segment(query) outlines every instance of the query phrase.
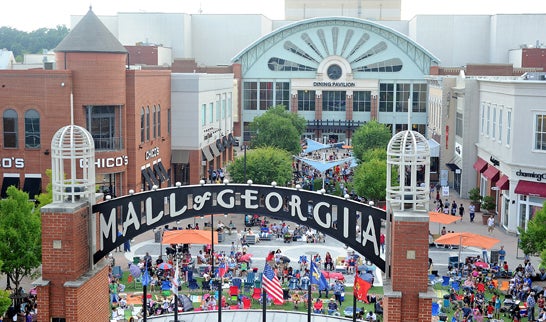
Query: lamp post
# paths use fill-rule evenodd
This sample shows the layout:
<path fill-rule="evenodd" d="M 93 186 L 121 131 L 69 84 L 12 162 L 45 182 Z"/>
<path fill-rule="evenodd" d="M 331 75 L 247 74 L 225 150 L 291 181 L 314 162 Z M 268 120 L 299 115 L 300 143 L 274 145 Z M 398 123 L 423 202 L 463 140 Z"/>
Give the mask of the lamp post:
<path fill-rule="evenodd" d="M 244 176 L 244 181 L 242 181 L 246 183 L 247 179 L 247 157 L 246 153 L 247 147 L 245 142 L 243 142 L 244 158 L 243 160 L 244 164 L 244 170 L 243 168 Z"/>

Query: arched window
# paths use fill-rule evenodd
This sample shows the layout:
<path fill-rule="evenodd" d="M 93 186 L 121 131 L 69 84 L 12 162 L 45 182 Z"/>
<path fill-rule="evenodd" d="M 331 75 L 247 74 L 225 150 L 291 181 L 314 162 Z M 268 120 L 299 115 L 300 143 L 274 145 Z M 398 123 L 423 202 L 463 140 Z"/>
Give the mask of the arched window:
<path fill-rule="evenodd" d="M 25 148 L 40 148 L 40 115 L 36 110 L 32 109 L 25 112 Z"/>
<path fill-rule="evenodd" d="M 157 110 L 155 104 L 153 107 L 153 131 L 152 129 L 153 134 L 153 138 L 156 138 L 157 136 Z"/>
<path fill-rule="evenodd" d="M 145 108 L 141 107 L 140 120 L 140 141 L 142 143 L 144 143 L 145 139 L 145 118 L 144 109 Z"/>
<path fill-rule="evenodd" d="M 162 136 L 161 131 L 161 109 L 160 105 L 158 105 L 157 110 L 157 133 L 158 137 L 160 137 Z"/>
<path fill-rule="evenodd" d="M 150 111 L 149 106 L 147 106 L 146 111 L 146 141 L 149 141 L 150 139 Z"/>
<path fill-rule="evenodd" d="M 18 116 L 16 111 L 12 109 L 7 109 L 3 114 L 3 130 L 4 140 L 3 144 L 5 148 L 18 148 Z"/>

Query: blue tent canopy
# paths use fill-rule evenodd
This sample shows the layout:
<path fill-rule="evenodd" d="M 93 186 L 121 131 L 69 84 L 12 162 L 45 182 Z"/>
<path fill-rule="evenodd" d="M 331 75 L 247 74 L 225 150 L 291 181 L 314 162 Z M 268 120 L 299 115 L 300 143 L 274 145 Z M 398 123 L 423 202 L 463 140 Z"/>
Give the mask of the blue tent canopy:
<path fill-rule="evenodd" d="M 328 161 L 318 160 L 314 160 L 305 158 L 295 157 L 299 160 L 309 165 L 317 170 L 322 173 L 326 172 L 329 169 L 341 164 L 345 164 L 347 161 L 350 165 L 354 158 L 352 157 L 339 160 Z"/>
<path fill-rule="evenodd" d="M 331 146 L 329 145 L 323 144 L 319 142 L 310 139 L 306 139 L 307 148 L 304 151 L 306 154 L 314 151 L 323 149 L 328 148 Z"/>

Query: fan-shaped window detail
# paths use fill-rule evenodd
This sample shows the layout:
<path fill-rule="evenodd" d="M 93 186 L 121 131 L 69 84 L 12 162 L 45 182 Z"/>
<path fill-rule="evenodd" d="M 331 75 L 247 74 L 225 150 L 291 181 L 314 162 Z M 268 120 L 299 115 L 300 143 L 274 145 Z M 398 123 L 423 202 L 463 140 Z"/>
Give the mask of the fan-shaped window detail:
<path fill-rule="evenodd" d="M 365 33 L 366 34 L 362 35 L 358 42 L 355 45 L 349 54 L 348 57 L 353 55 L 357 50 L 359 50 L 362 45 L 368 41 L 370 37 L 369 34 Z"/>
<path fill-rule="evenodd" d="M 343 55 L 347 48 L 349 43 L 351 40 L 354 34 L 354 31 L 351 29 L 349 29 L 346 33 L 346 34 L 342 48 L 340 55 L 343 56 Z"/>
<path fill-rule="evenodd" d="M 280 58 L 274 57 L 272 57 L 268 62 L 268 66 L 270 70 L 275 71 L 315 71 L 318 69 L 311 67 L 307 66 L 297 63 Z"/>
<path fill-rule="evenodd" d="M 387 44 L 383 41 L 380 42 L 373 47 L 357 58 L 352 61 L 352 63 L 355 63 L 360 61 L 364 59 L 372 56 L 378 53 L 385 51 L 387 48 Z"/>
<path fill-rule="evenodd" d="M 337 27 L 333 27 L 331 31 L 332 31 L 332 38 L 333 46 L 333 50 L 334 56 L 337 52 L 337 48 L 338 40 L 339 30 Z"/>
<path fill-rule="evenodd" d="M 284 48 L 287 50 L 311 61 L 318 63 L 318 61 L 302 50 L 293 43 L 290 41 L 286 41 L 284 44 Z"/>
<path fill-rule="evenodd" d="M 25 148 L 40 148 L 40 115 L 35 109 L 31 109 L 25 112 Z"/>
<path fill-rule="evenodd" d="M 325 34 L 323 29 L 319 29 L 317 32 L 317 34 L 325 51 L 328 57 L 330 55 L 328 47 L 326 40 Z"/>
<path fill-rule="evenodd" d="M 324 58 L 324 57 L 319 51 L 317 47 L 314 43 L 310 37 L 307 33 L 303 33 L 301 36 L 302 39 L 320 58 Z"/>
<path fill-rule="evenodd" d="M 402 62 L 401 60 L 397 58 L 387 60 L 367 65 L 355 68 L 354 70 L 356 71 L 367 72 L 397 72 L 401 70 L 403 66 Z"/>

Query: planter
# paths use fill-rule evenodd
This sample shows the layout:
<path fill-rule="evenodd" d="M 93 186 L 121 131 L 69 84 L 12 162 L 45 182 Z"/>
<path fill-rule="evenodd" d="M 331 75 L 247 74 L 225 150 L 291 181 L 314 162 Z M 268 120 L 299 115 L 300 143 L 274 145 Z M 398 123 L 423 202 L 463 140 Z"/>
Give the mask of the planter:
<path fill-rule="evenodd" d="M 482 216 L 482 221 L 483 225 L 487 225 L 488 218 L 495 215 L 494 211 L 484 210 L 483 209 Z"/>

